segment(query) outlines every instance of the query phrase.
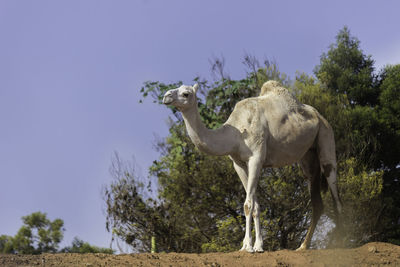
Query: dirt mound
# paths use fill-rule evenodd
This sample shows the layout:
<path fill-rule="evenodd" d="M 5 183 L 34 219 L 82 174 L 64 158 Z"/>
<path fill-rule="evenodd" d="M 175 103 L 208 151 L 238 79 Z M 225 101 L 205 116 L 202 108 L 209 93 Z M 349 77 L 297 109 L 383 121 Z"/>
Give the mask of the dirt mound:
<path fill-rule="evenodd" d="M 83 266 L 87 267 L 92 266 L 180 266 L 207 266 L 211 267 L 224 266 L 384 266 L 400 266 L 400 247 L 395 245 L 384 243 L 369 243 L 359 248 L 351 249 L 340 249 L 312 250 L 300 252 L 285 250 L 252 254 L 243 252 L 223 253 L 192 254 L 174 253 L 140 254 L 118 255 L 96 254 L 53 254 L 31 255 L 0 255 L 0 266 Z"/>

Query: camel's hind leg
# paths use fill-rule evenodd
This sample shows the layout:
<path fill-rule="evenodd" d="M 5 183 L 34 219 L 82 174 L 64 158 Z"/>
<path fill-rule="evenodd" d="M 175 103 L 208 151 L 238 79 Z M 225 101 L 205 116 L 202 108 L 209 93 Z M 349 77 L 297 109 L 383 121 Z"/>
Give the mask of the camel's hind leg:
<path fill-rule="evenodd" d="M 312 213 L 311 224 L 307 232 L 305 239 L 301 245 L 297 250 L 304 250 L 310 247 L 312 237 L 319 219 L 323 211 L 323 204 L 320 192 L 321 186 L 321 177 L 319 160 L 315 149 L 310 149 L 305 155 L 301 161 L 300 164 L 304 174 L 309 180 L 309 188 L 311 197 L 312 209 Z"/>
<path fill-rule="evenodd" d="M 326 179 L 334 202 L 334 208 L 335 216 L 334 221 L 336 225 L 335 233 L 339 233 L 334 239 L 340 236 L 340 232 L 342 227 L 340 219 L 341 212 L 343 206 L 339 194 L 337 183 L 337 167 L 335 149 L 335 144 L 334 137 L 332 129 L 326 120 L 322 119 L 319 131 L 317 140 L 318 144 L 319 157 L 321 169 L 323 175 L 323 179 Z M 339 246 L 342 241 L 338 239 L 339 240 L 335 240 Z"/>

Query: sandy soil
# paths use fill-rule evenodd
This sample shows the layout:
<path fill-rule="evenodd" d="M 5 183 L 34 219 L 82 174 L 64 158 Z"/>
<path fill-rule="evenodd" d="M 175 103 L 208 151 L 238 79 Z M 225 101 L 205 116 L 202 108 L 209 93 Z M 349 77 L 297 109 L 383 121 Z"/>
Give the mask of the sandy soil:
<path fill-rule="evenodd" d="M 207 266 L 211 267 L 228 266 L 347 266 L 400 266 L 400 246 L 384 243 L 369 243 L 359 248 L 353 249 L 344 249 L 312 250 L 300 252 L 286 250 L 253 254 L 241 252 L 225 253 L 192 254 L 172 253 L 142 254 L 117 255 L 97 254 L 53 254 L 31 255 L 0 255 L 0 266 L 82 266 L 86 267 L 95 266 L 183 266 Z"/>

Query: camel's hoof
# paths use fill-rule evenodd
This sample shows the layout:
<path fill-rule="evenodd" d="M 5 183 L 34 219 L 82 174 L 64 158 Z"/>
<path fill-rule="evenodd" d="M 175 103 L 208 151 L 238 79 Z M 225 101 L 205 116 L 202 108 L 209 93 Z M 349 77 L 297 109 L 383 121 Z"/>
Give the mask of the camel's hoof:
<path fill-rule="evenodd" d="M 264 251 L 263 248 L 257 248 L 255 247 L 253 248 L 254 252 L 261 253 L 265 252 Z"/>
<path fill-rule="evenodd" d="M 242 251 L 249 252 L 250 253 L 254 253 L 254 251 L 252 247 L 250 246 L 245 246 L 245 245 L 239 250 Z"/>
<path fill-rule="evenodd" d="M 259 240 L 256 240 L 255 245 L 254 243 L 253 249 L 254 251 L 260 253 L 264 252 L 263 247 L 263 242 Z"/>

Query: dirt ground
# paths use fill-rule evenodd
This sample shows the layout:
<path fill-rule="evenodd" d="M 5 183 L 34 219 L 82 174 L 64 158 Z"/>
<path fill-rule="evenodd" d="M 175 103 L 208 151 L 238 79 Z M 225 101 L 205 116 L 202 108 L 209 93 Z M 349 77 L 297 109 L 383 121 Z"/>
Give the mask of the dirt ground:
<path fill-rule="evenodd" d="M 172 253 L 140 254 L 111 255 L 103 254 L 53 254 L 31 255 L 0 255 L 0 266 L 69 266 L 82 266 L 86 267 L 93 266 L 171 266 L 207 266 L 211 267 L 226 266 L 318 266 L 400 266 L 400 246 L 384 243 L 370 243 L 361 247 L 353 249 L 342 249 L 312 250 L 300 252 L 285 250 L 251 254 L 243 252 L 223 253 L 192 254 Z"/>

